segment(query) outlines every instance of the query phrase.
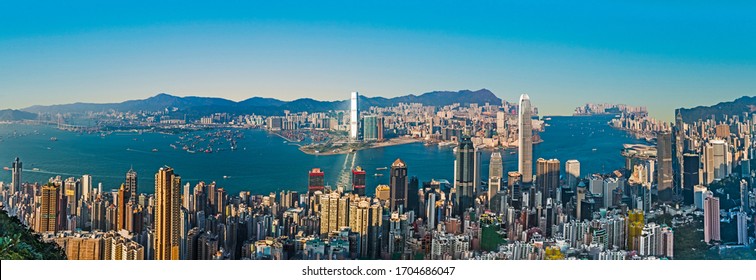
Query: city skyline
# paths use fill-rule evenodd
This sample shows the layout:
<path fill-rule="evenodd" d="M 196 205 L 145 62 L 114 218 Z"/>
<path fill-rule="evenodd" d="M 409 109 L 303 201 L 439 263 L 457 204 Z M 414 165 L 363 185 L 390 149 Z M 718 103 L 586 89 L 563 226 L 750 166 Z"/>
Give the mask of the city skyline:
<path fill-rule="evenodd" d="M 656 4 L 655 10 L 627 3 L 602 3 L 591 8 L 601 13 L 585 13 L 574 7 L 551 3 L 552 9 L 533 8 L 526 4 L 503 2 L 460 7 L 448 2 L 431 7 L 420 3 L 398 3 L 385 5 L 337 3 L 330 9 L 317 4 L 283 5 L 279 3 L 205 7 L 151 5 L 148 14 L 115 17 L 113 13 L 140 8 L 93 5 L 59 16 L 56 5 L 33 9 L 21 3 L 8 9 L 22 11 L 0 19 L 1 24 L 13 27 L 0 31 L 0 96 L 7 100 L 4 105 L 11 108 L 78 102 L 102 103 L 149 97 L 161 91 L 181 96 L 216 96 L 238 101 L 253 96 L 293 99 L 305 96 L 321 100 L 343 100 L 342 93 L 357 89 L 369 96 L 387 97 L 438 90 L 488 88 L 507 101 L 524 92 L 539 97 L 539 109 L 550 115 L 568 115 L 573 108 L 587 102 L 639 105 L 650 99 L 658 101 L 647 105 L 651 116 L 672 121 L 674 108 L 708 104 L 753 94 L 756 58 L 751 51 L 754 46 L 754 5 L 711 8 L 702 3 L 688 3 L 683 7 L 672 4 Z"/>

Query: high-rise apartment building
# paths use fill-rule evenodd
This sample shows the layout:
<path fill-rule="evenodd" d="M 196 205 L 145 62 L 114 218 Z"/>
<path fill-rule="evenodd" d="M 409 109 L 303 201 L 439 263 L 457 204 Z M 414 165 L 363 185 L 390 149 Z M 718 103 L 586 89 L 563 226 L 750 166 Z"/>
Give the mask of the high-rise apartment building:
<path fill-rule="evenodd" d="M 40 204 L 38 221 L 36 231 L 39 232 L 56 232 L 58 223 L 59 199 L 59 188 L 51 183 L 42 187 L 41 192 Z"/>
<path fill-rule="evenodd" d="M 567 186 L 574 189 L 577 185 L 580 179 L 580 162 L 577 160 L 574 159 L 566 161 L 565 166 L 566 180 Z"/>
<path fill-rule="evenodd" d="M 181 202 L 180 195 L 181 179 L 179 175 L 175 174 L 173 169 L 169 167 L 161 167 L 155 176 L 155 203 L 154 226 L 154 256 L 156 260 L 178 260 L 180 242 L 179 238 L 180 232 L 180 208 Z"/>
<path fill-rule="evenodd" d="M 719 198 L 713 196 L 713 193 L 709 191 L 704 201 L 704 241 L 707 243 L 711 243 L 711 241 L 721 241 L 720 230 L 720 207 Z"/>

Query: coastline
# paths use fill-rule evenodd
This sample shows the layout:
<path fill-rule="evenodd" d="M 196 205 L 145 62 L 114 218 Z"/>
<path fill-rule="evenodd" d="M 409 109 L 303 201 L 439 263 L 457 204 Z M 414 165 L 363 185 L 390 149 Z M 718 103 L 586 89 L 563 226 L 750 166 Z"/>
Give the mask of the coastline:
<path fill-rule="evenodd" d="M 361 145 L 356 146 L 348 145 L 337 147 L 328 151 L 320 151 L 315 149 L 310 145 L 304 146 L 300 146 L 299 150 L 309 155 L 332 155 L 347 154 L 361 150 L 364 150 L 378 148 L 422 142 L 422 140 L 415 138 L 404 137 L 400 138 L 395 138 L 387 140 L 387 141 L 371 143 L 361 143 Z"/>

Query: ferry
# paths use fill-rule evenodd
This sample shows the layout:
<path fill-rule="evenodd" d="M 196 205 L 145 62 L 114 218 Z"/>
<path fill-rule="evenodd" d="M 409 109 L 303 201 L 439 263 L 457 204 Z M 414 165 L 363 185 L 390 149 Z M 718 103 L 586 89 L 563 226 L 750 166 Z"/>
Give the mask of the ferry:
<path fill-rule="evenodd" d="M 3 170 L 9 171 L 11 169 L 8 167 L 3 167 Z"/>
<path fill-rule="evenodd" d="M 32 168 L 32 171 L 40 171 L 40 169 L 38 168 Z"/>
<path fill-rule="evenodd" d="M 389 168 L 385 167 L 378 167 L 380 168 L 376 168 L 376 170 L 386 170 Z"/>
<path fill-rule="evenodd" d="M 170 147 L 174 148 L 172 149 L 177 149 L 177 146 L 174 144 L 170 144 Z"/>
<path fill-rule="evenodd" d="M 152 149 L 152 152 L 158 152 L 158 149 Z"/>
<path fill-rule="evenodd" d="M 373 175 L 376 177 L 384 176 L 382 175 L 384 174 L 377 173 Z"/>
<path fill-rule="evenodd" d="M 52 137 L 51 136 L 50 141 L 57 141 L 57 138 L 56 137 Z"/>
<path fill-rule="evenodd" d="M 187 149 L 187 152 L 190 153 L 194 154 L 195 152 L 196 151 L 192 150 Z"/>

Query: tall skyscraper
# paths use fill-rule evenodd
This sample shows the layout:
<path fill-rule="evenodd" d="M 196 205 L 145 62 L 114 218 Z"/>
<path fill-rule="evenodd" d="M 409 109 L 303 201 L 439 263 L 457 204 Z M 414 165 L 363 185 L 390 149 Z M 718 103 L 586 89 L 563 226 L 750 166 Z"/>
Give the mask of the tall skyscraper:
<path fill-rule="evenodd" d="M 496 128 L 497 134 L 501 136 L 506 136 L 506 112 L 499 110 L 498 112 L 497 110 Z"/>
<path fill-rule="evenodd" d="M 12 164 L 12 169 L 11 188 L 10 190 L 11 194 L 21 190 L 21 181 L 22 163 L 18 157 L 17 156 Z"/>
<path fill-rule="evenodd" d="M 519 128 L 518 139 L 518 170 L 522 177 L 522 183 L 527 184 L 531 184 L 533 175 L 532 168 L 533 168 L 532 139 L 532 111 L 530 99 L 527 94 L 521 94 L 519 102 L 519 115 L 518 124 Z"/>
<path fill-rule="evenodd" d="M 85 175 L 87 174 L 83 175 L 81 180 L 82 186 L 82 196 L 85 201 L 92 201 L 93 197 L 92 198 L 93 193 L 92 184 L 92 176 L 90 175 Z"/>
<path fill-rule="evenodd" d="M 314 168 L 309 171 L 308 178 L 308 197 L 313 195 L 315 191 L 324 191 L 325 186 L 324 172 L 319 168 Z"/>
<path fill-rule="evenodd" d="M 741 209 L 741 211 L 737 213 L 737 219 L 736 217 L 737 222 L 738 244 L 749 245 L 750 243 L 748 233 L 748 227 L 747 218 L 748 214 Z"/>
<path fill-rule="evenodd" d="M 351 92 L 350 113 L 350 138 L 354 140 L 358 139 L 358 124 L 359 120 L 358 103 L 358 96 L 359 96 L 358 92 Z"/>
<path fill-rule="evenodd" d="M 571 188 L 574 189 L 577 185 L 580 179 L 580 163 L 578 160 L 572 159 L 573 160 L 568 160 L 565 164 L 565 169 L 567 185 Z"/>
<path fill-rule="evenodd" d="M 699 179 L 700 162 L 700 158 L 698 154 L 687 153 L 683 155 L 682 185 L 684 200 L 688 203 L 693 203 L 694 187 L 700 184 Z"/>
<path fill-rule="evenodd" d="M 134 168 L 130 168 L 126 175 L 125 188 L 125 192 L 126 192 L 128 196 L 126 200 L 124 201 L 136 201 L 136 197 L 138 196 L 137 181 L 137 173 L 132 169 Z"/>
<path fill-rule="evenodd" d="M 717 241 L 721 240 L 720 233 L 720 207 L 719 198 L 713 196 L 713 192 L 708 192 L 706 197 L 704 201 L 704 242 L 709 243 L 712 241 Z"/>
<path fill-rule="evenodd" d="M 466 134 L 462 136 L 461 140 L 456 148 L 455 172 L 456 208 L 455 214 L 460 215 L 460 216 L 469 208 L 474 206 L 474 200 L 477 192 L 476 188 L 475 179 L 477 176 L 474 174 L 476 170 L 476 151 L 474 145 L 471 140 L 470 136 Z"/>
<path fill-rule="evenodd" d="M 363 139 L 367 141 L 373 141 L 379 139 L 378 131 L 378 127 L 379 117 L 375 115 L 367 115 L 363 117 Z"/>
<path fill-rule="evenodd" d="M 504 174 L 504 168 L 503 163 L 502 156 L 500 152 L 493 152 L 491 155 L 489 166 L 489 177 L 497 177 L 502 178 Z"/>
<path fill-rule="evenodd" d="M 365 190 L 366 184 L 366 171 L 364 170 L 359 166 L 358 166 L 353 170 L 352 171 L 352 188 L 354 193 L 360 196 L 365 196 L 366 194 Z"/>
<path fill-rule="evenodd" d="M 39 232 L 53 232 L 57 231 L 58 220 L 57 217 L 59 209 L 59 188 L 50 183 L 42 187 L 39 215 L 36 231 Z"/>
<path fill-rule="evenodd" d="M 728 158 L 729 158 L 729 148 L 727 142 L 719 139 L 712 140 L 704 146 L 704 181 L 707 185 L 716 180 L 722 179 L 729 175 L 731 170 L 730 169 Z"/>
<path fill-rule="evenodd" d="M 398 158 L 391 164 L 390 185 L 390 193 L 391 191 L 390 201 L 391 211 L 397 211 L 399 206 L 402 206 L 403 211 L 407 211 L 408 203 L 407 196 L 408 198 L 408 188 L 407 167 L 404 161 Z"/>
<path fill-rule="evenodd" d="M 541 193 L 541 197 L 542 199 L 541 204 L 545 207 L 547 199 L 555 197 L 555 192 L 559 186 L 560 168 L 561 168 L 559 160 L 555 159 L 546 160 L 542 158 L 539 158 L 536 163 L 536 184 Z"/>
<path fill-rule="evenodd" d="M 154 235 L 154 254 L 156 260 L 178 260 L 180 256 L 179 251 L 180 241 L 179 237 L 180 233 L 180 207 L 181 203 L 180 196 L 181 178 L 169 167 L 161 167 L 155 176 L 155 196 Z"/>
<path fill-rule="evenodd" d="M 662 132 L 657 137 L 657 163 L 658 167 L 657 172 L 658 177 L 657 180 L 657 184 L 658 196 L 660 201 L 671 201 L 673 197 L 673 178 L 672 153 L 672 140 L 670 132 Z"/>

